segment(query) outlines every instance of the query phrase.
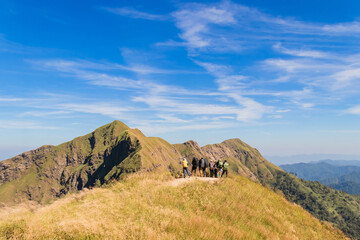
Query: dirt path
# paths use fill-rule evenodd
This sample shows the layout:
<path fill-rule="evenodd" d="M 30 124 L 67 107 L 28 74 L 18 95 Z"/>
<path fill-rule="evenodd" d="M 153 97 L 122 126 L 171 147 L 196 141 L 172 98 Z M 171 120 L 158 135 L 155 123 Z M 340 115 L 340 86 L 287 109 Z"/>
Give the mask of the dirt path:
<path fill-rule="evenodd" d="M 172 186 L 178 186 L 189 182 L 196 181 L 202 181 L 212 183 L 214 183 L 220 180 L 220 178 L 201 177 L 200 177 L 193 177 L 189 178 L 184 178 L 174 179 L 174 180 L 169 182 L 169 185 Z"/>

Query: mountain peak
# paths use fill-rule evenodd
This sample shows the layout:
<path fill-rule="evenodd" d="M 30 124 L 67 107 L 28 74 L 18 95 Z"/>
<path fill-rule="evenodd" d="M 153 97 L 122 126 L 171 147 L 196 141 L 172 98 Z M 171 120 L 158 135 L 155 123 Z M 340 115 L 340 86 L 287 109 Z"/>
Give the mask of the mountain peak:
<path fill-rule="evenodd" d="M 120 132 L 131 129 L 126 125 L 126 124 L 118 120 L 114 120 L 114 121 L 110 123 L 100 127 L 95 130 L 96 131 L 113 130 L 117 130 L 115 131 Z"/>
<path fill-rule="evenodd" d="M 108 124 L 112 125 L 121 126 L 127 128 L 129 128 L 126 124 L 118 120 L 114 120 L 114 121 Z"/>

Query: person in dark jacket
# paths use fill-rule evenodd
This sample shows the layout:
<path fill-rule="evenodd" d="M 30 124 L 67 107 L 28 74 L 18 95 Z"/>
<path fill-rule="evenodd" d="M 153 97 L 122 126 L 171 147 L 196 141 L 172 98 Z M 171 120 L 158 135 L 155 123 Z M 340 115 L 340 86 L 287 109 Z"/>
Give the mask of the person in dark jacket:
<path fill-rule="evenodd" d="M 210 173 L 210 177 L 216 177 L 216 162 L 215 164 L 214 160 L 211 160 L 209 164 Z"/>
<path fill-rule="evenodd" d="M 191 174 L 194 176 L 196 176 L 196 171 L 199 164 L 199 160 L 198 159 L 194 157 L 192 161 L 192 167 Z"/>
<path fill-rule="evenodd" d="M 205 178 L 207 175 L 207 171 L 206 170 L 209 166 L 209 162 L 207 158 L 204 158 L 204 164 L 203 173 Z"/>
<path fill-rule="evenodd" d="M 203 174 L 203 170 L 205 166 L 205 163 L 204 158 L 201 157 L 199 161 L 199 170 L 200 176 L 205 176 Z"/>

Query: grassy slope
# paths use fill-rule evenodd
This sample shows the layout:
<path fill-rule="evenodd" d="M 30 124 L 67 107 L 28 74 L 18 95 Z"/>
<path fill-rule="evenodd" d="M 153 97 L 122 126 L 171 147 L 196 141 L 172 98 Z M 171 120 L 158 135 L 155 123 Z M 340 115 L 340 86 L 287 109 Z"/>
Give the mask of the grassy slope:
<path fill-rule="evenodd" d="M 219 144 L 231 147 L 235 152 L 231 155 L 236 156 L 236 153 L 247 152 L 251 154 L 238 155 L 238 159 L 245 165 L 255 174 L 262 184 L 276 191 L 281 190 L 287 199 L 300 205 L 319 219 L 331 222 L 343 231 L 349 236 L 355 239 L 360 239 L 360 227 L 359 223 L 360 219 L 360 198 L 352 195 L 335 190 L 316 182 L 305 181 L 283 171 L 283 170 L 267 161 L 257 150 L 237 139 L 232 139 Z M 246 156 L 250 157 L 251 161 L 246 161 Z"/>
<path fill-rule="evenodd" d="M 218 183 L 212 184 L 201 182 L 193 182 L 176 187 L 171 186 L 166 182 L 172 179 L 169 175 L 163 174 L 136 174 L 121 182 L 116 182 L 106 187 L 83 191 L 79 193 L 70 195 L 47 206 L 33 209 L 23 206 L 0 210 L 0 234 L 1 238 L 45 239 L 60 239 L 83 238 L 108 239 L 116 237 L 120 239 L 345 239 L 344 235 L 329 225 L 320 222 L 300 207 L 288 202 L 280 196 L 258 184 L 239 176 L 233 176 Z"/>
<path fill-rule="evenodd" d="M 357 196 L 351 195 L 328 187 L 317 182 L 306 181 L 298 178 L 290 174 L 282 172 L 279 172 L 277 176 L 276 183 L 274 184 L 274 188 L 282 191 L 287 199 L 300 205 L 319 219 L 331 222 L 349 236 L 355 239 L 360 239 L 359 232 L 360 234 L 360 198 Z"/>
<path fill-rule="evenodd" d="M 124 174 L 134 172 L 140 170 L 150 170 L 161 167 L 164 170 L 168 170 L 170 164 L 174 172 L 180 172 L 179 160 L 181 157 L 172 145 L 160 138 L 148 137 L 144 135 L 137 129 L 131 129 L 123 123 L 118 120 L 97 129 L 93 132 L 57 146 L 49 146 L 50 150 L 39 155 L 37 150 L 27 153 L 30 157 L 28 161 L 31 165 L 31 167 L 23 171 L 19 177 L 11 181 L 0 184 L 0 204 L 11 204 L 15 202 L 21 202 L 28 199 L 45 203 L 64 193 L 75 191 L 87 187 L 98 186 L 114 178 L 118 179 Z M 16 169 L 27 160 L 20 155 L 16 157 L 5 161 L 2 163 L 10 164 L 10 168 Z"/>
<path fill-rule="evenodd" d="M 166 167 L 171 164 L 175 166 L 179 166 L 180 168 L 179 161 L 181 160 L 181 156 L 171 144 L 164 140 L 160 138 L 154 137 L 146 137 L 139 129 L 135 129 L 128 130 L 132 136 L 139 140 L 142 148 L 140 153 L 142 161 L 143 168 L 151 168 L 155 166 L 153 165 L 158 165 L 165 166 L 165 169 L 169 169 Z"/>
<path fill-rule="evenodd" d="M 276 192 L 282 192 L 287 199 L 300 205 L 319 219 L 331 222 L 347 234 L 355 239 L 360 239 L 360 227 L 359 223 L 360 219 L 360 199 L 359 197 L 340 192 L 325 186 L 320 183 L 305 181 L 283 171 L 283 170 L 269 162 L 255 149 L 238 139 L 231 139 L 218 144 L 208 145 L 201 148 L 202 153 L 211 158 L 218 159 L 228 159 L 232 168 L 240 174 L 261 183 Z M 197 151 L 189 145 L 179 145 L 179 149 L 183 152 L 190 153 Z"/>

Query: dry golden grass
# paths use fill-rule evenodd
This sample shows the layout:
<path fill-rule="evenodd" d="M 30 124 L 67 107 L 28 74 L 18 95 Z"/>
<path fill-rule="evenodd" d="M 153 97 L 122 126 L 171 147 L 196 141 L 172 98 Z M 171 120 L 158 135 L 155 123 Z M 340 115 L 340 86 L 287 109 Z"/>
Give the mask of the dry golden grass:
<path fill-rule="evenodd" d="M 33 205 L 23 205 L 11 208 L 4 208 L 0 210 L 0 233 L 1 239 L 330 239 L 345 239 L 343 234 L 329 225 L 320 222 L 300 207 L 286 201 L 280 196 L 258 184 L 252 182 L 245 178 L 234 176 L 212 184 L 199 181 L 194 181 L 174 187 L 167 183 L 172 180 L 168 174 L 147 174 L 134 175 L 122 182 L 116 182 L 106 187 L 83 191 L 66 197 L 44 207 Z"/>

